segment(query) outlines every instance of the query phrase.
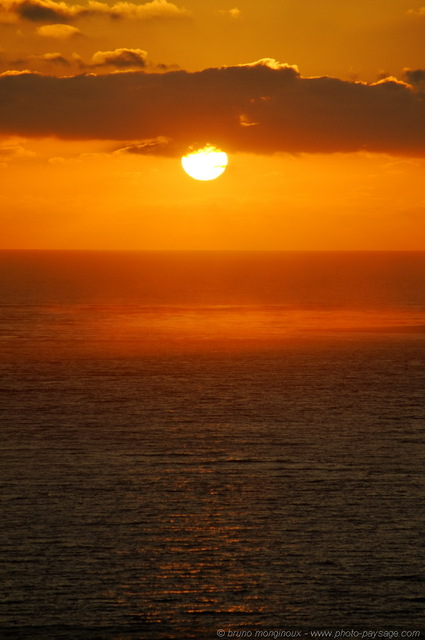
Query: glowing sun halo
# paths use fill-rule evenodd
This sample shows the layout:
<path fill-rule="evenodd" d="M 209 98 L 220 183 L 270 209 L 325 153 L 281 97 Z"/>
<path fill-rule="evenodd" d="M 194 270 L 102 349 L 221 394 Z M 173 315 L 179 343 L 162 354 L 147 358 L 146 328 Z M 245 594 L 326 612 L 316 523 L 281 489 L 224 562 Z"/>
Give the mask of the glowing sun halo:
<path fill-rule="evenodd" d="M 202 148 L 193 151 L 189 151 L 186 155 L 182 157 L 181 161 L 184 171 L 191 177 L 197 180 L 206 181 L 215 179 L 221 175 L 226 169 L 228 162 L 228 158 L 226 153 L 211 145 L 207 145 Z"/>

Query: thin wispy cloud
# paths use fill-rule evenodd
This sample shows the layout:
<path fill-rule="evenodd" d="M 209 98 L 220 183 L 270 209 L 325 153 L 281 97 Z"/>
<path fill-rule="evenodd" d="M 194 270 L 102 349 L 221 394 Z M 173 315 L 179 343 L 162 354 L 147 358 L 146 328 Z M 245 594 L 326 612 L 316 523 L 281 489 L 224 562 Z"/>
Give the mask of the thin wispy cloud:
<path fill-rule="evenodd" d="M 425 18 L 425 6 L 418 9 L 410 9 L 407 11 L 407 15 L 418 18 Z"/>
<path fill-rule="evenodd" d="M 235 7 L 236 8 L 228 9 L 223 9 L 219 10 L 219 14 L 235 19 L 239 18 L 241 15 L 241 10 Z"/>

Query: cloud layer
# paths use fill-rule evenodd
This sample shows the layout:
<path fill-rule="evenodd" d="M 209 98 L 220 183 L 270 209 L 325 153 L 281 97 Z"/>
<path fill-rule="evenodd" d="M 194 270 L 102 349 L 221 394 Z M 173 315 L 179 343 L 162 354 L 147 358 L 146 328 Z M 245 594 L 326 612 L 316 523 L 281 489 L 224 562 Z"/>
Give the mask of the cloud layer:
<path fill-rule="evenodd" d="M 127 150 L 139 152 L 179 155 L 191 144 L 211 142 L 228 150 L 270 154 L 278 152 L 338 152 L 369 151 L 411 156 L 425 156 L 425 94 L 421 91 L 423 71 L 408 71 L 409 84 L 390 79 L 371 84 L 348 82 L 328 77 L 303 78 L 295 67 L 279 64 L 272 60 L 264 60 L 250 65 L 208 69 L 195 73 L 180 71 L 157 74 L 139 72 L 57 78 L 28 73 L 0 76 L 0 133 L 4 135 L 37 136 L 54 136 L 66 139 L 102 139 L 139 142 L 135 146 L 129 145 Z M 111 62 L 125 66 L 129 63 L 144 65 L 145 51 L 103 52 L 99 65 Z"/>

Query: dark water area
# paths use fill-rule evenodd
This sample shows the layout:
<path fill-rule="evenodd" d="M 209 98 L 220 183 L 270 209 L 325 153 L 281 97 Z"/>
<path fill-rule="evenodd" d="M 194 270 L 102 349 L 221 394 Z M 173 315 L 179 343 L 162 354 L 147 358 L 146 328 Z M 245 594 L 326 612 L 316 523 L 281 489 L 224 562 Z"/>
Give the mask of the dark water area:
<path fill-rule="evenodd" d="M 425 490 L 425 253 L 339 254 L 32 252 L 4 252 L 0 254 L 0 425 L 2 517 L 0 521 L 0 638 L 50 640 L 205 639 L 222 637 L 272 637 L 271 631 L 294 631 L 337 630 L 425 632 Z"/>

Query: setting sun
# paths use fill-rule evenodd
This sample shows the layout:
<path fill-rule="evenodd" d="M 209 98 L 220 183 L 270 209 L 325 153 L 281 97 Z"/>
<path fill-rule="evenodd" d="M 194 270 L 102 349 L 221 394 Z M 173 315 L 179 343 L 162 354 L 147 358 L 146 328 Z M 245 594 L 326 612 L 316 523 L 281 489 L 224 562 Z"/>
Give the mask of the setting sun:
<path fill-rule="evenodd" d="M 211 145 L 207 145 L 194 151 L 189 151 L 186 155 L 182 157 L 181 161 L 183 168 L 188 175 L 196 180 L 207 181 L 215 179 L 221 175 L 226 169 L 228 162 L 227 154 L 223 151 Z"/>

